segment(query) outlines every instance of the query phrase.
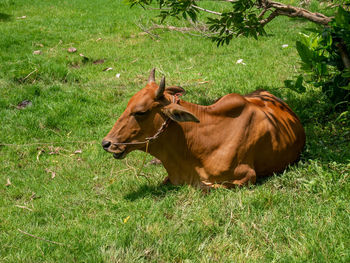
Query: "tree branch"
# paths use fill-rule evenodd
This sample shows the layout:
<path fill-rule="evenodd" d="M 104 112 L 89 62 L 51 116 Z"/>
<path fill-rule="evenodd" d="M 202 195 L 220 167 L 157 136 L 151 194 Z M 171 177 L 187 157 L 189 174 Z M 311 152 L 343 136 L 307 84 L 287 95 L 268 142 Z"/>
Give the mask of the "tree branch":
<path fill-rule="evenodd" d="M 345 43 L 344 44 L 342 40 L 341 42 L 336 44 L 337 47 L 342 60 L 344 65 L 346 69 L 350 68 L 350 61 L 349 56 Z"/>
<path fill-rule="evenodd" d="M 282 3 L 265 0 L 266 5 L 270 8 L 274 8 L 276 12 L 277 10 L 277 15 L 282 15 L 290 17 L 298 17 L 306 19 L 315 23 L 323 25 L 327 25 L 332 19 L 332 17 L 328 17 L 320 13 L 314 13 L 307 10 L 306 9 L 292 6 L 283 4 Z"/>
<path fill-rule="evenodd" d="M 195 5 L 191 5 L 191 7 L 195 8 L 202 11 L 213 14 L 221 16 L 222 14 L 222 13 L 206 9 L 200 7 Z"/>
<path fill-rule="evenodd" d="M 258 18 L 262 18 L 265 14 L 268 10 L 269 12 L 269 9 L 265 7 L 264 8 L 260 14 L 259 13 Z"/>
<path fill-rule="evenodd" d="M 150 36 L 153 40 L 158 39 L 159 39 L 159 36 L 151 33 L 150 31 L 140 24 L 135 23 L 141 30 L 150 35 Z"/>
<path fill-rule="evenodd" d="M 184 27 L 176 27 L 174 26 L 162 25 L 155 24 L 150 28 L 147 30 L 162 29 L 167 29 L 172 31 L 185 32 L 195 31 L 195 29 L 194 28 Z"/>
<path fill-rule="evenodd" d="M 320 13 L 315 12 L 315 13 L 303 8 L 299 7 L 288 5 L 278 2 L 266 0 L 259 0 L 257 6 L 258 9 L 263 9 L 258 18 L 262 18 L 265 13 L 269 9 L 273 8 L 274 9 L 268 18 L 262 19 L 260 23 L 263 25 L 265 25 L 276 17 L 281 15 L 283 16 L 304 18 L 305 19 L 321 25 L 327 25 L 332 19 L 332 17 L 329 17 Z M 220 0 L 226 2 L 233 2 L 236 0 Z"/>
<path fill-rule="evenodd" d="M 271 21 L 276 17 L 279 15 L 278 11 L 276 10 L 272 12 L 267 18 L 260 20 L 260 24 L 263 26 L 264 26 Z"/>

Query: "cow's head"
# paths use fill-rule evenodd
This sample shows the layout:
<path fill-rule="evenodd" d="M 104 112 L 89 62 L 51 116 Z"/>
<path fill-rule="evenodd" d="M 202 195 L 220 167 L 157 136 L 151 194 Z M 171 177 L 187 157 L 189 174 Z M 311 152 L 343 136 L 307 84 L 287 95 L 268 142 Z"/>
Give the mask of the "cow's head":
<path fill-rule="evenodd" d="M 183 88 L 175 86 L 165 88 L 165 78 L 163 77 L 158 87 L 155 81 L 155 69 L 153 69 L 150 74 L 146 87 L 137 92 L 129 101 L 125 110 L 116 122 L 111 130 L 102 141 L 102 147 L 107 151 L 112 153 L 115 158 L 120 159 L 124 158 L 128 152 L 138 149 L 144 149 L 146 144 L 137 144 L 137 142 L 142 142 L 156 133 L 167 118 L 177 122 L 185 122 L 190 121 L 195 122 L 199 122 L 196 116 L 178 104 L 173 101 L 175 94 L 182 94 L 186 91 Z"/>

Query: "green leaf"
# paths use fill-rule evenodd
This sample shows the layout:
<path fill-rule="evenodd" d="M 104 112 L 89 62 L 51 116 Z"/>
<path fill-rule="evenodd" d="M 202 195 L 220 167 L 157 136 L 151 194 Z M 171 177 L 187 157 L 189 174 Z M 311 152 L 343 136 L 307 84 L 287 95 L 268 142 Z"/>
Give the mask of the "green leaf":
<path fill-rule="evenodd" d="M 292 80 L 285 80 L 284 83 L 285 87 L 291 89 L 293 89 L 294 83 L 294 81 Z"/>
<path fill-rule="evenodd" d="M 301 75 L 299 75 L 296 81 L 292 80 L 286 80 L 284 81 L 285 87 L 299 93 L 303 93 L 307 90 L 306 89 L 303 85 L 303 76 Z"/>
<path fill-rule="evenodd" d="M 187 12 L 189 13 L 188 14 L 194 23 L 197 19 L 197 16 L 195 12 L 191 10 Z"/>
<path fill-rule="evenodd" d="M 337 122 L 345 117 L 346 118 L 349 114 L 350 112 L 349 111 L 345 111 L 343 112 L 339 115 L 335 121 L 336 122 Z"/>
<path fill-rule="evenodd" d="M 223 34 L 225 31 L 225 27 L 223 27 L 220 32 L 219 34 L 222 35 L 223 35 Z"/>
<path fill-rule="evenodd" d="M 216 25 L 211 25 L 209 28 L 210 31 L 212 31 L 216 30 Z"/>
<path fill-rule="evenodd" d="M 304 44 L 299 41 L 296 41 L 296 47 L 300 57 L 304 63 L 310 66 L 312 66 L 312 64 L 313 52 Z"/>
<path fill-rule="evenodd" d="M 304 93 L 306 90 L 306 88 L 302 85 L 303 81 L 303 76 L 301 75 L 299 75 L 296 81 L 295 85 L 295 89 L 301 93 Z"/>
<path fill-rule="evenodd" d="M 350 78 L 350 71 L 348 70 L 347 70 L 342 73 L 342 77 L 346 78 Z"/>
<path fill-rule="evenodd" d="M 226 23 L 226 26 L 229 28 L 232 22 L 232 18 L 229 18 Z"/>
<path fill-rule="evenodd" d="M 342 86 L 339 88 L 344 89 L 350 91 L 350 85 L 346 85 L 348 86 Z"/>

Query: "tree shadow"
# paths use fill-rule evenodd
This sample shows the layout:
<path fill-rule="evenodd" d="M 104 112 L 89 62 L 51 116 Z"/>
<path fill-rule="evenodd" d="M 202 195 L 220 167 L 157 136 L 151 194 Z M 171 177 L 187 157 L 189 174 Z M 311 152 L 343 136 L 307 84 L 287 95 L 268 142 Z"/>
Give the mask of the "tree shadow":
<path fill-rule="evenodd" d="M 270 176 L 266 176 L 260 177 L 258 175 L 255 185 L 257 186 L 261 186 L 265 184 L 265 182 L 267 182 L 270 178 L 271 180 Z M 280 176 L 281 173 L 280 173 L 276 176 Z"/>
<path fill-rule="evenodd" d="M 129 193 L 124 196 L 124 199 L 131 201 L 134 201 L 141 198 L 150 197 L 154 199 L 161 199 L 165 197 L 168 194 L 172 192 L 176 192 L 181 187 L 169 184 L 163 185 L 165 184 L 162 184 L 158 185 L 143 185 L 136 190 Z"/>
<path fill-rule="evenodd" d="M 14 16 L 5 13 L 1 13 L 0 11 L 0 21 L 2 22 L 6 22 L 12 20 L 12 17 Z"/>
<path fill-rule="evenodd" d="M 289 165 L 282 171 L 275 173 L 269 174 L 271 175 L 261 176 L 257 176 L 256 182 L 255 185 L 260 186 L 264 185 L 267 181 L 272 180 L 272 178 L 276 177 L 280 177 L 281 176 L 286 172 L 287 172 L 294 169 L 292 168 L 297 168 L 300 160 L 298 158 L 298 161 L 294 162 L 295 163 Z"/>

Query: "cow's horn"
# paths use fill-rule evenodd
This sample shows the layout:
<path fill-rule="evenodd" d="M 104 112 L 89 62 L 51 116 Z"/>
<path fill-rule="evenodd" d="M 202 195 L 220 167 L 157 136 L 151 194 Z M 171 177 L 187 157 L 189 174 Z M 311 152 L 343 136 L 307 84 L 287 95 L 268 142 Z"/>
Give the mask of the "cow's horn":
<path fill-rule="evenodd" d="M 150 83 L 155 82 L 155 70 L 157 69 L 153 68 L 150 73 L 149 80 L 148 78 L 148 83 Z"/>
<path fill-rule="evenodd" d="M 163 76 L 160 83 L 159 87 L 156 92 L 156 99 L 158 99 L 162 97 L 165 90 L 165 77 Z"/>

